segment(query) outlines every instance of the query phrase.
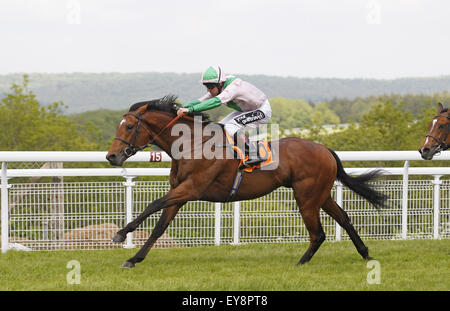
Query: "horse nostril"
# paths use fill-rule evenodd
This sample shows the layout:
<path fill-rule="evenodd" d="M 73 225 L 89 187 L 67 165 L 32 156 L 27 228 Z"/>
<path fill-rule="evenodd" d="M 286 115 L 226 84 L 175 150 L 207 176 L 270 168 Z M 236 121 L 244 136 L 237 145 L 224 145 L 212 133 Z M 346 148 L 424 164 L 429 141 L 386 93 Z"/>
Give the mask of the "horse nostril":
<path fill-rule="evenodd" d="M 109 154 L 111 155 L 107 155 L 106 158 L 107 160 L 111 162 L 112 161 L 116 158 L 116 155 L 114 154 Z"/>
<path fill-rule="evenodd" d="M 431 151 L 430 148 L 426 147 L 423 147 L 419 149 L 419 152 L 423 158 L 424 157 L 427 156 L 430 152 Z"/>

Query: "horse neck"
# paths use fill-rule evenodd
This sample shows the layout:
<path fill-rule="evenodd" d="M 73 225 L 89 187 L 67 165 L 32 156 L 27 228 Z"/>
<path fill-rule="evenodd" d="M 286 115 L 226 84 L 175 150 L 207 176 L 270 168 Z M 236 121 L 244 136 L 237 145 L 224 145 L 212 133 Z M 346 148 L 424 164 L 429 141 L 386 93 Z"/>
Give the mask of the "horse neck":
<path fill-rule="evenodd" d="M 196 140 L 195 133 L 201 132 L 203 141 L 203 124 L 182 118 L 176 121 L 172 126 L 167 128 L 163 131 L 164 127 L 168 125 L 176 116 L 165 112 L 160 112 L 156 118 L 150 116 L 144 119 L 154 134 L 155 135 L 161 134 L 155 139 L 154 144 L 164 150 L 168 155 L 172 157 L 171 150 L 173 143 L 177 140 L 182 138 L 180 137 L 186 133 L 178 133 L 181 136 L 173 136 L 172 137 L 171 133 L 174 127 L 181 124 L 184 126 L 180 130 L 186 129 L 186 125 L 189 127 L 190 131 L 189 137 L 183 137 L 191 139 L 192 144 L 194 144 Z M 157 119 L 157 122 L 153 121 L 153 120 Z M 176 134 L 178 131 L 176 129 Z"/>
<path fill-rule="evenodd" d="M 166 138 L 166 132 L 171 132 L 167 128 L 162 134 L 161 132 L 164 128 L 170 121 L 173 117 L 168 113 L 160 112 L 162 113 L 157 113 L 152 111 L 151 113 L 145 113 L 141 116 L 146 126 L 151 132 L 151 136 L 149 142 L 154 139 L 152 144 L 157 146 L 162 149 L 167 153 L 170 154 L 170 147 Z"/>

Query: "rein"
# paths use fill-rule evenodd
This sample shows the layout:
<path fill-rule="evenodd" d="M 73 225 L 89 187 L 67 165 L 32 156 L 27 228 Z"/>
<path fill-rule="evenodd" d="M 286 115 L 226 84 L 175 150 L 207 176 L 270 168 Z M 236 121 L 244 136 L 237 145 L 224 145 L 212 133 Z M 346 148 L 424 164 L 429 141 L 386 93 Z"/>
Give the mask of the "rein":
<path fill-rule="evenodd" d="M 442 140 L 430 134 L 427 134 L 426 137 L 429 137 L 435 140 L 438 144 L 439 145 L 438 152 L 443 151 L 444 151 L 450 148 L 450 145 L 446 144 L 446 141 L 450 132 L 450 124 L 449 122 L 447 125 L 447 130 L 443 139 Z M 433 119 L 435 119 L 439 117 L 444 117 L 448 119 L 450 123 L 450 117 L 449 115 L 438 114 L 440 115 L 436 115 Z"/>
<path fill-rule="evenodd" d="M 152 135 L 151 131 L 148 128 L 144 127 L 151 136 L 154 138 L 146 144 L 142 146 L 135 146 L 138 134 L 142 123 L 146 123 L 147 122 L 141 118 L 143 114 L 139 115 L 130 112 L 123 115 L 124 116 L 130 115 L 138 119 L 138 121 L 134 135 L 132 141 L 130 142 L 119 137 L 113 138 L 122 142 L 129 146 L 124 149 L 125 156 L 130 157 L 154 143 L 155 140 L 169 128 L 179 119 L 183 117 L 190 120 L 194 120 L 194 119 L 183 114 L 178 115 L 174 118 L 156 135 Z"/>

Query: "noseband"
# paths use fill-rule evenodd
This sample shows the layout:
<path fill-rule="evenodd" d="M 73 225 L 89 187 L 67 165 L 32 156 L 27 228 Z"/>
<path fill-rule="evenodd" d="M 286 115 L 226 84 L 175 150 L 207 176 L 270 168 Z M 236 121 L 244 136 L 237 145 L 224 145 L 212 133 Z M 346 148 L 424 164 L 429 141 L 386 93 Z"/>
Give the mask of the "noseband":
<path fill-rule="evenodd" d="M 129 115 L 134 117 L 138 119 L 138 121 L 134 135 L 132 141 L 130 142 L 119 137 L 115 137 L 114 139 L 122 142 L 128 145 L 124 150 L 125 156 L 129 157 L 135 154 L 139 151 L 145 149 L 150 143 L 147 144 L 142 146 L 135 146 L 136 141 L 138 136 L 142 121 L 142 119 L 141 115 L 139 115 L 132 113 L 127 113 L 122 116 L 126 116 Z"/>
<path fill-rule="evenodd" d="M 142 119 L 142 114 L 138 115 L 130 112 L 123 115 L 124 116 L 130 115 L 138 119 L 138 121 L 134 135 L 132 141 L 130 142 L 119 137 L 113 138 L 122 142 L 128 145 L 124 150 L 124 154 L 128 157 L 130 157 L 154 143 L 154 142 L 165 130 L 173 125 L 178 119 L 182 117 L 186 117 L 183 113 L 177 116 L 168 123 L 157 135 L 153 135 L 153 139 L 150 140 L 147 144 L 140 146 L 135 146 L 136 141 L 138 136 L 141 125 L 142 122 L 146 123 L 146 121 Z M 152 134 L 151 132 L 147 127 L 146 129 L 151 136 Z"/>
<path fill-rule="evenodd" d="M 448 136 L 450 132 L 450 123 L 449 124 L 448 122 L 447 125 L 447 129 L 443 139 L 442 140 L 430 134 L 427 134 L 426 137 L 430 137 L 435 140 L 438 144 L 439 146 L 437 152 L 444 151 L 450 148 L 450 145 L 446 144 L 446 141 Z M 444 115 L 440 114 L 434 117 L 434 119 L 435 119 L 439 117 L 444 117 L 448 119 L 449 121 L 450 122 L 450 116 L 448 115 Z"/>

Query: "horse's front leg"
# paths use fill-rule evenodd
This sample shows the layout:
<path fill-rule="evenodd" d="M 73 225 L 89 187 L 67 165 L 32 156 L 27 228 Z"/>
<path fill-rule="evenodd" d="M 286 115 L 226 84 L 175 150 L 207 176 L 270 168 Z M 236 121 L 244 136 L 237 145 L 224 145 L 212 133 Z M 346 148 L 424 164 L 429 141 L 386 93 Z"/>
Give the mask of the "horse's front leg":
<path fill-rule="evenodd" d="M 150 215 L 160 210 L 173 205 L 183 206 L 186 202 L 200 199 L 205 191 L 217 175 L 217 167 L 211 165 L 206 171 L 202 171 L 199 173 L 190 175 L 190 177 L 174 188 L 170 189 L 168 193 L 161 198 L 150 203 L 146 208 L 137 218 L 126 225 L 123 229 L 119 230 L 112 240 L 116 243 L 122 243 L 126 238 L 127 233 L 132 232 Z"/>
<path fill-rule="evenodd" d="M 135 256 L 127 260 L 121 267 L 124 268 L 133 268 L 136 263 L 143 261 L 150 250 L 159 237 L 163 234 L 169 225 L 180 209 L 181 205 L 172 205 L 172 206 L 165 208 L 162 213 L 149 238 L 139 251 L 137 252 Z"/>
<path fill-rule="evenodd" d="M 153 244 L 162 234 L 178 211 L 180 207 L 184 205 L 188 201 L 197 200 L 202 192 L 204 187 L 194 187 L 194 180 L 188 180 L 179 185 L 175 188 L 171 189 L 166 195 L 148 205 L 146 209 L 134 220 L 128 224 L 115 235 L 113 239 L 114 242 L 122 242 L 126 239 L 126 234 L 133 231 L 150 215 L 164 208 L 164 210 L 149 239 L 138 253 L 132 258 L 125 263 L 122 267 L 134 267 L 135 263 L 143 260 Z"/>
<path fill-rule="evenodd" d="M 147 218 L 154 213 L 158 212 L 160 210 L 165 207 L 166 207 L 162 202 L 165 197 L 163 197 L 150 203 L 142 213 L 135 219 L 129 223 L 123 228 L 117 232 L 117 234 L 113 237 L 112 241 L 116 243 L 120 243 L 124 241 L 126 239 L 127 233 L 132 232 Z"/>

